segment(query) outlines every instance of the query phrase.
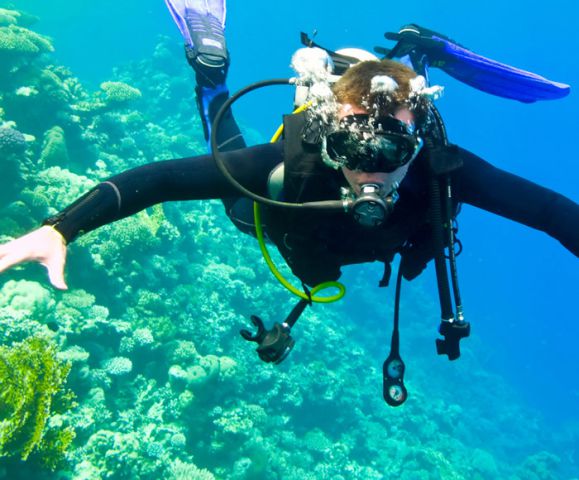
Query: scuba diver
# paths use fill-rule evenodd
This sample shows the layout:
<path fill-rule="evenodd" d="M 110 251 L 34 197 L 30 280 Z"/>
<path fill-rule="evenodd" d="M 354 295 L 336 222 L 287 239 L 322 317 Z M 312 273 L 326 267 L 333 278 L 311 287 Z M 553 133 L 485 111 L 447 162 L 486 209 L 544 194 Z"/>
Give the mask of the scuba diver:
<path fill-rule="evenodd" d="M 257 353 L 265 362 L 280 363 L 295 344 L 290 332 L 301 312 L 314 301 L 320 301 L 317 286 L 337 281 L 344 265 L 381 261 L 386 266 L 380 286 L 388 285 L 391 264 L 396 254 L 401 257 L 397 280 L 395 312 L 391 351 L 383 367 L 384 399 L 391 406 L 401 405 L 407 396 L 403 381 L 405 367 L 399 352 L 398 313 L 401 278 L 413 279 L 434 259 L 441 306 L 441 320 L 437 351 L 452 360 L 459 357 L 459 340 L 469 335 L 471 325 L 464 319 L 457 281 L 454 220 L 460 204 L 464 202 L 544 232 L 561 242 L 572 254 L 579 257 L 579 206 L 569 198 L 497 168 L 467 150 L 448 142 L 444 125 L 433 103 L 442 87 L 428 85 L 428 67 L 434 67 L 489 93 L 526 102 L 564 97 L 570 87 L 480 56 L 446 37 L 413 24 L 385 36 L 397 42 L 393 49 L 377 49 L 385 58 L 360 61 L 352 50 L 334 52 L 322 48 L 302 34 L 303 47 L 292 59 L 299 78 L 256 83 L 230 97 L 224 82 L 230 62 L 223 34 L 225 10 L 223 1 L 218 16 L 195 5 L 207 2 L 165 0 L 185 40 L 187 58 L 196 72 L 198 103 L 212 154 L 152 163 L 129 170 L 105 180 L 56 215 L 45 220 L 40 228 L 0 246 L 0 272 L 22 262 L 34 261 L 46 266 L 51 284 L 65 290 L 64 272 L 67 245 L 79 236 L 161 202 L 189 200 L 223 199 L 228 215 L 242 231 L 274 244 L 302 284 L 301 298 L 285 320 L 268 330 L 258 316 L 250 317 L 258 333 L 241 330 L 242 337 L 258 344 Z M 285 116 L 282 140 L 246 148 L 230 109 L 237 99 L 259 87 L 283 83 L 297 85 L 296 105 L 301 105 L 295 114 Z"/>

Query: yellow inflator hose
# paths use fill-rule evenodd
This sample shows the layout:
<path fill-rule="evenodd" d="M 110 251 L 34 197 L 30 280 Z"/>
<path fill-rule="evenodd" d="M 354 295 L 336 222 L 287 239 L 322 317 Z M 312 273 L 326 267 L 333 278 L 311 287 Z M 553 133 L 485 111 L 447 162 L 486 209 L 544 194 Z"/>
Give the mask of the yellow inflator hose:
<path fill-rule="evenodd" d="M 334 281 L 325 282 L 315 286 L 311 291 L 309 296 L 303 291 L 295 287 L 284 278 L 274 264 L 267 250 L 264 239 L 261 221 L 261 210 L 258 202 L 254 202 L 254 218 L 256 233 L 260 249 L 265 260 L 272 273 L 284 287 L 297 296 L 303 299 L 318 303 L 331 303 L 339 300 L 346 294 L 346 288 L 342 283 Z M 334 295 L 326 297 L 315 296 L 317 293 L 328 288 L 337 288 L 338 292 Z M 277 130 L 270 141 L 272 143 L 277 142 L 283 131 L 283 123 Z M 293 114 L 301 113 L 309 107 L 311 103 L 306 103 L 294 111 Z"/>

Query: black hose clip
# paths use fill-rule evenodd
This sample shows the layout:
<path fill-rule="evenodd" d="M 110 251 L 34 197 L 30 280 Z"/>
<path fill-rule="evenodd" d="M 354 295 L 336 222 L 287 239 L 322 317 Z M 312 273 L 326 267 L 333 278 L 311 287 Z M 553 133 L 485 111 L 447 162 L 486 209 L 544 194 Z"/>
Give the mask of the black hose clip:
<path fill-rule="evenodd" d="M 285 359 L 295 345 L 295 340 L 290 336 L 291 330 L 285 321 L 283 324 L 276 322 L 270 330 L 266 329 L 263 322 L 259 317 L 252 315 L 251 318 L 252 323 L 257 327 L 257 332 L 255 335 L 244 329 L 239 332 L 245 340 L 255 342 L 259 345 L 256 350 L 261 360 L 267 363 L 279 364 Z"/>
<path fill-rule="evenodd" d="M 460 356 L 460 347 L 459 343 L 462 338 L 467 338 L 470 334 L 470 322 L 462 321 L 463 320 L 455 321 L 443 320 L 439 327 L 439 332 L 445 339 L 436 339 L 436 347 L 438 355 L 447 355 L 450 360 L 457 360 Z"/>

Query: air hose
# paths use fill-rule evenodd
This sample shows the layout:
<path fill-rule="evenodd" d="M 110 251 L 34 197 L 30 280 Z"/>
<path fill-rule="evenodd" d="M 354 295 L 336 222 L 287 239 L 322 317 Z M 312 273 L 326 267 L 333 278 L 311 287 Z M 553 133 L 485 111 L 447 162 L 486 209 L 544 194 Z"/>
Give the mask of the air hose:
<path fill-rule="evenodd" d="M 309 295 L 290 284 L 281 274 L 273 262 L 266 247 L 261 223 L 261 217 L 260 206 L 258 202 L 254 202 L 254 214 L 256 233 L 261 252 L 269 268 L 272 273 L 284 287 L 297 296 L 305 300 L 317 303 L 331 303 L 339 300 L 346 294 L 346 288 L 342 283 L 333 281 L 321 283 L 312 288 Z M 336 288 L 339 290 L 337 294 L 327 297 L 316 296 L 317 293 L 328 288 Z"/>
<path fill-rule="evenodd" d="M 331 303 L 339 300 L 346 294 L 346 288 L 342 283 L 333 281 L 325 282 L 315 286 L 308 294 L 298 289 L 288 282 L 281 274 L 273 262 L 265 244 L 261 220 L 261 211 L 260 204 L 254 200 L 254 220 L 258 242 L 263 256 L 272 273 L 284 287 L 294 294 L 302 299 L 317 303 Z M 315 294 L 328 288 L 338 288 L 338 293 L 332 296 L 326 297 L 315 296 Z M 269 142 L 274 143 L 278 141 L 283 132 L 283 124 L 281 124 Z M 312 103 L 306 103 L 292 112 L 292 114 L 299 114 L 309 107 Z"/>
<path fill-rule="evenodd" d="M 257 202 L 271 206 L 295 209 L 338 211 L 343 211 L 349 208 L 348 202 L 343 200 L 333 200 L 298 203 L 276 201 L 266 197 L 261 196 L 247 189 L 236 180 L 229 172 L 226 167 L 223 153 L 219 151 L 219 146 L 217 140 L 217 134 L 218 128 L 226 112 L 231 108 L 232 104 L 246 94 L 254 90 L 268 86 L 279 85 L 291 85 L 295 83 L 296 79 L 275 79 L 262 81 L 246 86 L 237 92 L 224 102 L 214 119 L 211 135 L 211 148 L 215 163 L 229 183 L 237 189 L 242 195 L 250 198 Z"/>
<path fill-rule="evenodd" d="M 343 201 L 327 201 L 300 203 L 279 202 L 258 195 L 246 189 L 235 180 L 226 168 L 224 160 L 218 146 L 216 133 L 223 117 L 234 102 L 244 95 L 256 89 L 274 85 L 290 85 L 295 83 L 295 79 L 275 79 L 255 83 L 243 88 L 227 100 L 222 106 L 215 117 L 211 135 L 211 148 L 216 164 L 228 181 L 244 195 L 254 200 L 254 219 L 257 239 L 263 256 L 270 270 L 277 280 L 288 290 L 303 300 L 316 303 L 331 303 L 339 300 L 347 293 L 344 285 L 336 281 L 325 282 L 317 285 L 308 292 L 303 291 L 295 287 L 283 277 L 273 262 L 265 244 L 261 219 L 260 203 L 277 207 L 325 210 L 344 210 L 346 206 Z M 321 291 L 329 288 L 338 288 L 338 293 L 328 297 L 315 296 Z M 277 130 L 269 142 L 274 143 L 279 140 L 283 131 L 283 123 Z M 301 113 L 311 105 L 307 103 L 294 111 L 293 114 Z"/>

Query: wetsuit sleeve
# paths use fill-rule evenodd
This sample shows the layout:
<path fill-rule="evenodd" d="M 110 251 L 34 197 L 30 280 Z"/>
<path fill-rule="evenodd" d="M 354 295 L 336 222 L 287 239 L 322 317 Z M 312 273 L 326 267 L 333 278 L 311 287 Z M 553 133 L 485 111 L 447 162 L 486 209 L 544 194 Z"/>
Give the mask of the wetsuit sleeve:
<path fill-rule="evenodd" d="M 238 191 L 229 183 L 221 173 L 210 155 L 199 156 L 153 163 L 132 169 L 110 178 L 100 184 L 58 214 L 44 221 L 44 225 L 53 225 L 63 236 L 68 243 L 80 235 L 117 220 L 124 218 L 155 204 L 170 201 L 212 199 L 239 195 Z M 270 171 L 282 160 L 283 148 L 280 144 L 267 144 L 224 153 L 229 171 L 247 189 L 261 195 L 265 194 Z"/>
<path fill-rule="evenodd" d="M 460 153 L 464 166 L 455 173 L 454 184 L 458 200 L 544 232 L 558 240 L 571 252 L 579 258 L 579 205 L 563 195 L 517 176 L 497 168 L 470 152 L 460 148 Z"/>

